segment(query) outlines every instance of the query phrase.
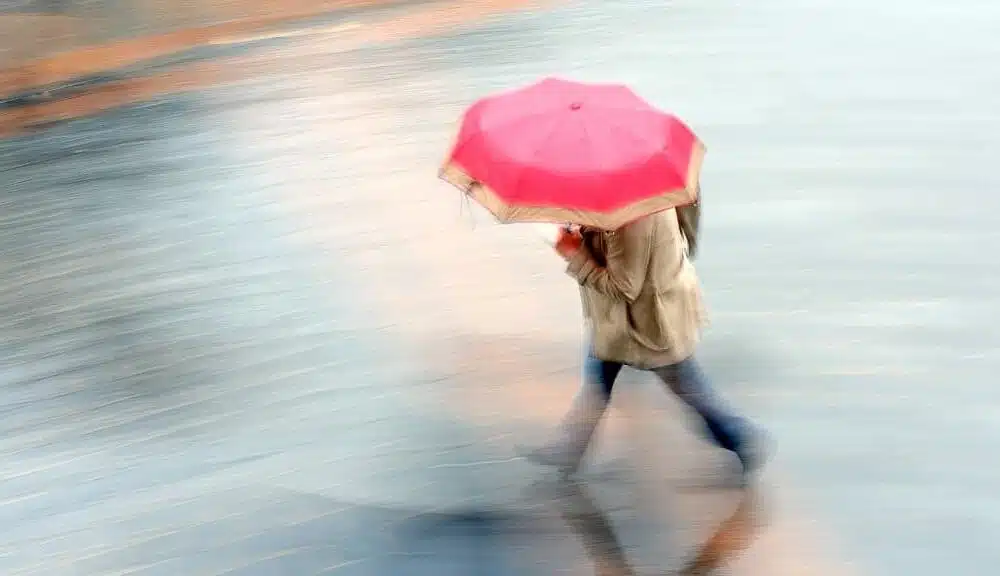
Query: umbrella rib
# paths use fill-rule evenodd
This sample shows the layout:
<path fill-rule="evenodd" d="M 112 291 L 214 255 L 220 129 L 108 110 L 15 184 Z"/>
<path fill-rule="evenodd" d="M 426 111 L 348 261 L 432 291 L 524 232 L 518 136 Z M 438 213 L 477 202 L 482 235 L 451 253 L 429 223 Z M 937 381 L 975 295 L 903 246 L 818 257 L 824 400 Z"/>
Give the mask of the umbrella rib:
<path fill-rule="evenodd" d="M 553 119 L 549 130 L 545 137 L 541 140 L 536 148 L 532 153 L 533 157 L 532 160 L 536 160 L 540 150 L 544 149 L 549 142 L 555 137 L 560 125 L 556 119 Z M 514 182 L 514 190 L 519 190 L 525 174 L 528 170 L 523 170 L 519 172 L 517 177 Z"/>
<path fill-rule="evenodd" d="M 588 162 L 592 161 L 595 155 L 593 141 L 590 137 L 590 131 L 588 130 L 587 123 L 584 119 L 579 119 L 578 121 L 584 133 L 585 141 L 587 144 L 589 152 L 590 152 Z M 603 170 L 598 170 L 601 180 L 605 180 L 604 172 Z"/>
<path fill-rule="evenodd" d="M 551 111 L 547 110 L 543 111 L 536 111 L 518 118 L 505 124 L 506 128 L 517 127 L 532 120 L 549 115 Z M 478 136 L 489 132 L 488 130 L 484 130 L 478 125 L 477 129 L 469 134 L 453 147 L 453 156 L 457 156 L 471 140 Z"/>

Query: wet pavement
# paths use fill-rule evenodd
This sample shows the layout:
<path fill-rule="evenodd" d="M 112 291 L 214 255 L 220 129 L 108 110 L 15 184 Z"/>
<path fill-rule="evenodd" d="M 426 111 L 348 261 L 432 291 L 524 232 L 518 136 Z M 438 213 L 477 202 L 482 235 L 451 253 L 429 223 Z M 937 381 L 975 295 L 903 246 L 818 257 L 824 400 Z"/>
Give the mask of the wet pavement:
<path fill-rule="evenodd" d="M 237 36 L 271 32 L 313 21 L 347 18 L 427 4 L 428 0 L 294 0 L 278 3 L 255 0 L 197 0 L 181 3 L 158 0 L 89 0 L 85 2 L 53 2 L 34 0 L 13 0 L 0 5 L 0 102 L 20 93 L 56 89 L 63 83 L 76 83 L 112 72 L 126 72 L 123 68 L 147 63 L 151 60 L 169 58 L 194 48 L 206 46 Z M 483 5 L 483 0 L 474 0 L 470 5 Z"/>
<path fill-rule="evenodd" d="M 144 96 L 144 102 L 0 142 L 4 189 L 0 293 L 2 470 L 0 568 L 5 574 L 532 574 L 585 573 L 594 547 L 613 563 L 619 548 L 641 574 L 684 562 L 738 506 L 739 494 L 683 489 L 730 464 L 685 433 L 677 406 L 645 379 L 632 375 L 588 480 L 598 506 L 612 521 L 620 546 L 594 545 L 560 502 L 587 509 L 574 493 L 557 498 L 537 486 L 545 476 L 513 457 L 513 444 L 541 440 L 574 390 L 581 334 L 574 286 L 529 231 L 494 225 L 433 177 L 459 110 L 478 95 L 550 74 L 631 82 L 646 96 L 686 117 L 707 142 L 705 239 L 699 262 L 714 322 L 703 347 L 703 362 L 722 388 L 774 432 L 782 449 L 767 482 L 779 484 L 776 524 L 734 569 L 745 574 L 843 574 L 837 556 L 872 574 L 986 574 L 995 566 L 1000 512 L 988 450 L 1000 438 L 991 376 L 1000 370 L 996 243 L 993 159 L 1000 148 L 1000 102 L 996 101 L 999 9 L 981 2 L 895 6 L 861 2 L 605 3 L 594 0 L 494 19 L 472 29 L 421 40 L 374 36 L 365 48 L 336 34 L 303 37 L 266 51 L 268 65 L 237 85 Z"/>

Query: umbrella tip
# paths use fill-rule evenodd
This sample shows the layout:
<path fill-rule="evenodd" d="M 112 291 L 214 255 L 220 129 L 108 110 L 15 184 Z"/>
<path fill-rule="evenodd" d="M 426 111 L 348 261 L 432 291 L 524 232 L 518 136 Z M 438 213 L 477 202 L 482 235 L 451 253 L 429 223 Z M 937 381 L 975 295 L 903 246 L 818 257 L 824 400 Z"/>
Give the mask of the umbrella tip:
<path fill-rule="evenodd" d="M 570 104 L 570 110 L 576 111 L 581 109 L 582 107 L 582 103 L 580 102 L 574 102 Z"/>

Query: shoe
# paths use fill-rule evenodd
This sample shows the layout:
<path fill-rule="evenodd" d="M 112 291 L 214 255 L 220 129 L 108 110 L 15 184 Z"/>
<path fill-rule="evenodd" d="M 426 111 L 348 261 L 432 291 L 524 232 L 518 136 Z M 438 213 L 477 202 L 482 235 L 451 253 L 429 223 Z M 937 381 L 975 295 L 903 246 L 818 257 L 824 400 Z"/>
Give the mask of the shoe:
<path fill-rule="evenodd" d="M 740 462 L 744 478 L 748 478 L 761 471 L 770 458 L 773 451 L 773 442 L 770 436 L 762 431 L 748 428 L 735 453 Z"/>
<path fill-rule="evenodd" d="M 579 459 L 573 457 L 570 450 L 561 445 L 556 444 L 552 444 L 536 448 L 533 448 L 519 445 L 515 447 L 516 454 L 522 458 L 538 465 L 557 468 L 561 477 L 566 478 L 570 476 L 576 472 L 579 466 Z"/>

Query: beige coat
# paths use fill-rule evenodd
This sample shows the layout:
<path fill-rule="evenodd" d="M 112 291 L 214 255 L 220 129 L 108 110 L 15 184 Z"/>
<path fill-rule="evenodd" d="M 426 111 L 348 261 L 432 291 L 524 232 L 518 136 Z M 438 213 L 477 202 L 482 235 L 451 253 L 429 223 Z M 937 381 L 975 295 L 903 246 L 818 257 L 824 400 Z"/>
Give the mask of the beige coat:
<path fill-rule="evenodd" d="M 693 354 L 705 321 L 705 317 L 697 275 L 687 255 L 687 245 L 680 229 L 676 212 L 672 209 L 640 219 L 613 232 L 589 232 L 584 235 L 584 247 L 569 260 L 567 272 L 580 283 L 585 317 L 591 331 L 593 353 L 600 359 L 618 362 L 645 369 L 677 363 Z"/>

